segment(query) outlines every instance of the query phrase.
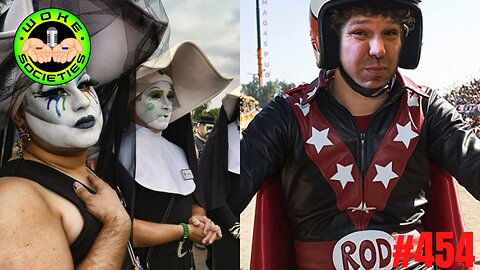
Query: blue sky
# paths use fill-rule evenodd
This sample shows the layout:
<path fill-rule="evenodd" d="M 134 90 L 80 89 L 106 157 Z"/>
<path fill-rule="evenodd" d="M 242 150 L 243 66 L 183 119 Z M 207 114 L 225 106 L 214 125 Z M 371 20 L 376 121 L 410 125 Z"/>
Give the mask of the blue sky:
<path fill-rule="evenodd" d="M 436 89 L 444 90 L 453 85 L 459 85 L 473 78 L 480 78 L 480 1 L 472 0 L 459 0 L 455 1 L 439 0 L 425 0 L 420 4 L 424 19 L 424 29 L 422 54 L 419 66 L 415 71 L 408 70 L 404 72 L 417 83 L 429 86 Z M 293 1 L 277 0 L 270 0 L 261 7 L 267 11 L 267 38 L 268 45 L 263 49 L 269 53 L 266 59 L 269 63 L 270 78 L 296 83 L 309 82 L 316 76 L 318 72 L 310 42 L 308 17 L 309 7 L 309 0 L 297 0 Z M 241 84 L 251 81 L 253 73 L 257 73 L 256 48 L 255 0 L 240 0 L 241 19 L 240 30 L 241 40 L 240 47 L 241 51 L 240 76 Z"/>

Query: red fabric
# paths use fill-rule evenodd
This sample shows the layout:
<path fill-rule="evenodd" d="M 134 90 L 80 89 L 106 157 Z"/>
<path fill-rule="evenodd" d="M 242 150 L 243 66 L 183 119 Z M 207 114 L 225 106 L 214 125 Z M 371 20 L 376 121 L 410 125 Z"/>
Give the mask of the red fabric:
<path fill-rule="evenodd" d="M 372 118 L 373 114 L 372 115 L 360 116 L 354 116 L 355 119 L 359 127 L 361 133 L 365 133 L 366 131 L 367 126 L 370 119 Z"/>
<path fill-rule="evenodd" d="M 295 256 L 291 225 L 286 215 L 282 191 L 279 176 L 266 182 L 257 195 L 256 211 L 252 247 L 251 270 L 286 270 L 297 269 L 295 265 Z M 444 171 L 432 164 L 430 176 L 432 180 L 431 196 L 429 196 L 429 203 L 426 216 L 423 220 L 425 231 L 441 232 L 445 231 L 454 233 L 455 237 L 454 245 L 456 246 L 459 238 L 464 229 L 453 178 Z M 310 92 L 309 98 L 302 99 L 298 104 L 293 104 L 300 108 L 314 98 L 318 84 L 323 85 L 328 84 L 328 80 L 333 77 L 320 76 L 319 81 L 308 85 L 304 85 L 286 93 L 291 94 L 297 91 Z M 398 74 L 401 83 L 423 97 L 425 92 L 408 79 Z M 474 269 L 461 264 L 455 264 L 450 270 L 459 270 Z M 302 264 L 307 262 L 309 256 L 315 256 L 315 254 L 303 254 L 299 257 Z M 398 155 L 399 151 L 384 152 L 380 155 Z M 329 267 L 322 265 L 323 270 L 329 270 Z M 413 126 L 421 128 L 421 124 Z M 296 110 L 299 116 L 301 111 Z M 368 194 L 379 194 L 374 192 Z"/>
<path fill-rule="evenodd" d="M 358 230 L 363 230 L 367 228 L 374 211 L 346 211 L 354 207 L 361 206 L 373 208 L 377 212 L 382 211 L 386 206 L 391 193 L 395 188 L 401 176 L 411 155 L 416 147 L 422 127 L 424 118 L 422 106 L 422 97 L 412 91 L 407 90 L 407 94 L 402 96 L 400 103 L 400 108 L 378 147 L 381 151 L 376 152 L 366 172 L 365 178 L 363 180 L 355 159 L 350 150 L 318 108 L 318 104 L 314 102 L 304 105 L 299 104 L 304 100 L 314 95 L 317 90 L 304 87 L 290 93 L 288 98 L 291 104 L 305 142 L 304 146 L 307 154 L 322 174 L 334 191 L 337 199 L 337 206 L 340 211 L 345 211 Z M 385 183 L 381 181 L 375 181 L 377 174 L 377 166 L 389 166 L 396 176 L 392 178 Z M 351 176 L 354 181 L 343 183 L 333 178 L 338 171 L 339 166 L 351 166 Z M 394 139 L 398 136 L 398 127 L 409 125 L 413 132 L 418 135 L 406 142 Z M 323 145 L 318 150 L 316 143 L 309 142 L 316 133 L 325 133 L 330 143 Z M 376 196 L 364 196 L 364 194 L 376 194 Z"/>
<path fill-rule="evenodd" d="M 426 231 L 441 232 L 453 232 L 454 238 L 453 244 L 456 252 L 460 236 L 464 231 L 464 226 L 453 177 L 440 168 L 436 164 L 431 164 L 430 174 L 432 181 L 431 193 L 429 197 L 429 203 L 427 211 L 423 221 L 424 227 Z M 464 263 L 455 263 L 449 270 L 456 270 L 473 269 L 473 267 L 470 268 L 466 267 Z"/>
<path fill-rule="evenodd" d="M 251 256 L 251 270 L 288 270 L 295 269 L 294 257 L 295 259 L 292 234 L 290 221 L 288 219 L 285 211 L 283 194 L 279 179 L 269 179 L 257 194 L 256 199 L 256 207 Z"/>
<path fill-rule="evenodd" d="M 250 270 L 287 270 L 296 269 L 295 262 L 294 246 L 293 242 L 290 222 L 288 220 L 284 206 L 283 195 L 279 179 L 268 181 L 257 194 L 256 203 L 256 209 L 252 248 L 251 265 Z M 423 220 L 425 231 L 443 231 L 454 232 L 455 238 L 458 242 L 459 237 L 464 230 L 464 228 L 456 192 L 452 177 L 433 164 L 431 167 L 432 191 L 430 198 L 427 214 Z M 456 264 L 449 270 L 472 270 L 461 264 Z M 456 241 L 453 245 L 457 246 Z"/>
<path fill-rule="evenodd" d="M 295 259 L 297 268 L 297 270 L 318 270 L 320 265 L 323 269 L 335 269 L 333 264 L 332 257 L 333 250 L 336 243 L 336 241 L 318 242 L 311 242 L 295 241 L 295 250 L 297 254 Z"/>

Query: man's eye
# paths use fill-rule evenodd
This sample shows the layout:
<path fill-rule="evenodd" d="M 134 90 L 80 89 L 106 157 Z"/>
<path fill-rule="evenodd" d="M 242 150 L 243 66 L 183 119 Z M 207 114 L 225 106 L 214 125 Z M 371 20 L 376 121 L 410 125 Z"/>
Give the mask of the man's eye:
<path fill-rule="evenodd" d="M 175 94 L 173 92 L 169 92 L 167 96 L 167 98 L 171 100 L 175 98 Z"/>
<path fill-rule="evenodd" d="M 35 92 L 33 93 L 35 98 L 37 97 L 48 98 L 53 98 L 61 96 L 68 96 L 68 94 L 63 88 L 59 87 L 57 88 L 53 88 L 46 91 L 41 91 Z"/>
<path fill-rule="evenodd" d="M 397 37 L 399 34 L 399 32 L 394 30 L 390 30 L 385 32 L 384 31 L 384 35 L 388 37 L 388 38 L 392 38 L 392 39 Z"/>
<path fill-rule="evenodd" d="M 357 31 L 353 31 L 349 34 L 356 38 L 363 39 L 367 37 L 368 35 L 369 34 L 365 31 L 361 30 L 355 30 Z"/>

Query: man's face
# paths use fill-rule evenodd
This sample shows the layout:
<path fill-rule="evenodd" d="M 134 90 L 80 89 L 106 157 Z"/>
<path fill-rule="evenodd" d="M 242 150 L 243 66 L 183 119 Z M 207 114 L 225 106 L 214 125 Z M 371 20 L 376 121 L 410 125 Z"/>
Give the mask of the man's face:
<path fill-rule="evenodd" d="M 340 57 L 341 63 L 346 72 L 356 83 L 365 88 L 376 88 L 383 87 L 392 77 L 396 71 L 397 67 L 402 43 L 400 26 L 391 19 L 381 16 L 368 17 L 356 15 L 350 18 L 341 31 L 340 44 Z"/>
<path fill-rule="evenodd" d="M 207 131 L 206 124 L 204 123 L 199 123 L 198 128 L 198 134 L 202 136 L 202 137 L 206 137 Z"/>
<path fill-rule="evenodd" d="M 162 131 L 167 128 L 171 117 L 173 108 L 174 92 L 172 86 L 169 82 L 160 81 L 146 87 L 145 89 L 136 101 L 136 112 L 138 117 L 148 126 L 156 130 Z"/>
<path fill-rule="evenodd" d="M 25 110 L 25 118 L 27 125 L 34 135 L 50 145 L 61 148 L 78 148 L 82 149 L 87 148 L 93 145 L 97 142 L 101 132 L 103 123 L 102 110 L 98 101 L 97 95 L 92 87 L 93 83 L 88 74 L 82 73 L 75 79 L 65 84 L 54 86 L 43 85 L 35 83 L 31 86 L 27 90 L 23 103 Z"/>

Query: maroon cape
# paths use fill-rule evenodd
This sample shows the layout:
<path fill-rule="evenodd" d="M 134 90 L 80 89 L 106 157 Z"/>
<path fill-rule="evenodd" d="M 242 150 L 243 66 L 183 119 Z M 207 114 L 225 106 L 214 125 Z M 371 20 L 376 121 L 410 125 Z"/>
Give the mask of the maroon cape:
<path fill-rule="evenodd" d="M 287 217 L 284 207 L 284 201 L 279 179 L 269 179 L 257 194 L 254 229 L 253 235 L 250 270 L 290 270 L 295 269 L 295 254 L 290 222 Z M 456 252 L 461 233 L 464 232 L 464 228 L 453 177 L 437 166 L 432 164 L 431 167 L 431 173 L 432 185 L 427 212 L 423 220 L 425 231 L 440 232 L 453 232 L 455 241 L 453 243 Z M 456 263 L 449 269 L 457 270 L 474 269 L 466 267 L 463 263 Z"/>

